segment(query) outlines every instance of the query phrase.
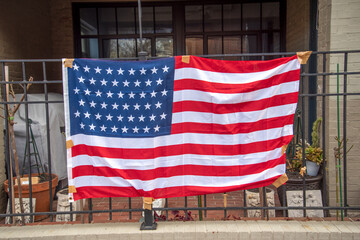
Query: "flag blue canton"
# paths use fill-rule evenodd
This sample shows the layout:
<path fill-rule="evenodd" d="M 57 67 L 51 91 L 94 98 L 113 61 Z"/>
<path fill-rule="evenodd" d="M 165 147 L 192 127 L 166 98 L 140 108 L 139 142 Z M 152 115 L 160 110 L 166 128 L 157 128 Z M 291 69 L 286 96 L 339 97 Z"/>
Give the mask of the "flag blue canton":
<path fill-rule="evenodd" d="M 80 59 L 75 59 L 73 63 L 73 67 L 68 69 L 70 112 L 70 135 L 83 134 L 117 137 L 152 137 L 162 135 L 166 135 L 171 133 L 171 124 L 173 100 L 173 91 L 175 58 L 167 58 L 153 61 L 123 62 L 115 61 Z"/>

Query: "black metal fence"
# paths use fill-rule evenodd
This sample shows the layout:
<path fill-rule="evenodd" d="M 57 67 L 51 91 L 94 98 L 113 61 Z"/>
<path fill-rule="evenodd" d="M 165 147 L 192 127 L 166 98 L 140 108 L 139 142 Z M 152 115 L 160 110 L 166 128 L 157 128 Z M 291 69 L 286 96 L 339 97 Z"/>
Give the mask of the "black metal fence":
<path fill-rule="evenodd" d="M 197 207 L 188 207 L 188 198 L 184 196 L 184 206 L 169 207 L 167 198 L 163 208 L 154 208 L 165 213 L 160 220 L 169 220 L 169 211 L 184 211 L 186 217 L 189 211 L 198 211 L 205 214 L 199 220 L 206 219 L 207 211 L 222 211 L 225 220 L 229 211 L 236 210 L 245 218 L 250 210 L 261 210 L 260 219 L 269 218 L 267 210 L 275 210 L 277 214 L 283 217 L 288 216 L 289 210 L 302 210 L 303 217 L 307 216 L 307 210 L 321 210 L 325 217 L 336 214 L 340 221 L 352 214 L 360 215 L 360 204 L 350 205 L 348 196 L 349 186 L 357 183 L 349 182 L 350 177 L 348 169 L 349 159 L 347 150 L 353 143 L 345 141 L 337 148 L 341 150 L 337 158 L 329 154 L 329 148 L 335 144 L 332 138 L 334 129 L 330 127 L 333 121 L 334 113 L 333 98 L 337 98 L 337 109 L 336 116 L 341 125 L 337 125 L 337 131 L 342 133 L 340 139 L 348 139 L 349 135 L 347 118 L 358 111 L 357 109 L 348 109 L 348 103 L 352 101 L 352 97 L 360 96 L 360 87 L 353 88 L 360 79 L 360 50 L 353 51 L 313 52 L 307 65 L 303 65 L 301 70 L 300 81 L 299 107 L 295 121 L 294 128 L 295 137 L 287 150 L 289 158 L 287 163 L 290 170 L 292 163 L 303 162 L 302 166 L 306 166 L 304 153 L 302 159 L 296 159 L 295 152 L 301 148 L 303 153 L 306 149 L 305 141 L 312 142 L 311 136 L 312 124 L 317 117 L 322 117 L 323 121 L 321 126 L 321 147 L 324 151 L 322 157 L 324 161 L 321 166 L 321 176 L 318 180 L 318 185 L 309 185 L 305 175 L 296 182 L 304 197 L 307 190 L 320 189 L 322 198 L 322 206 L 307 206 L 307 201 L 302 201 L 302 206 L 286 206 L 286 189 L 294 190 L 289 183 L 278 188 L 278 198 L 281 202 L 275 206 L 267 206 L 266 191 L 265 187 L 260 189 L 260 207 L 246 206 L 246 192 L 242 191 L 242 199 L 237 206 L 220 206 L 212 207 L 208 206 L 209 200 L 206 195 L 200 198 L 201 202 Z M 15 216 L 30 216 L 30 222 L 40 215 L 49 215 L 50 221 L 55 221 L 54 216 L 62 214 L 70 214 L 70 220 L 73 220 L 73 214 L 87 214 L 88 222 L 92 222 L 94 214 L 108 214 L 108 219 L 112 220 L 114 213 L 128 212 L 128 218 L 132 220 L 132 213 L 145 211 L 143 229 L 151 229 L 155 227 L 152 211 L 141 208 L 132 208 L 132 199 L 128 198 L 128 208 L 115 207 L 116 199 L 108 198 L 109 209 L 93 209 L 93 199 L 88 199 L 88 206 L 86 210 L 76 210 L 71 203 L 69 211 L 56 211 L 53 206 L 54 192 L 50 191 L 48 197 L 50 201 L 48 210 L 40 212 L 33 211 L 32 201 L 29 201 L 29 213 L 18 213 L 14 211 L 12 197 L 14 199 L 12 175 L 13 162 L 9 160 L 14 158 L 10 147 L 14 144 L 11 137 L 12 125 L 16 120 L 8 110 L 16 104 L 20 104 L 24 107 L 25 120 L 25 138 L 26 146 L 31 146 L 33 139 L 29 114 L 29 107 L 33 104 L 41 104 L 45 110 L 45 144 L 47 163 L 47 171 L 50 176 L 53 171 L 52 160 L 50 134 L 50 110 L 54 104 L 62 104 L 63 100 L 52 100 L 48 98 L 51 91 L 61 93 L 61 59 L 44 59 L 28 60 L 0 60 L 1 70 L 0 85 L 2 89 L 2 106 L 4 149 L 8 187 L 9 204 L 7 213 L 0 213 L 0 218 L 9 217 L 9 223 L 13 223 Z M 216 59 L 261 60 L 293 55 L 297 53 L 273 53 L 212 55 L 202 56 Z M 7 98 L 7 88 L 14 92 L 24 93 L 23 101 L 19 100 L 13 101 Z M 42 93 L 43 100 L 29 100 L 29 96 L 34 92 Z M 24 160 L 31 164 L 31 148 L 27 147 L 24 154 Z M 29 198 L 33 198 L 32 179 L 28 178 Z M 332 159 L 337 160 L 334 171 L 329 170 Z M 336 194 L 330 187 L 334 179 L 336 179 Z M 333 70 L 336 62 L 340 63 L 341 69 Z M 51 190 L 53 183 L 50 178 L 46 180 Z M 9 66 L 10 76 L 14 81 L 8 80 L 7 66 Z M 33 81 L 28 80 L 30 76 L 36 76 Z M 328 201 L 337 196 L 337 201 Z M 28 168 L 30 176 L 33 168 Z M 337 91 L 332 91 L 335 84 Z M 138 60 L 136 59 L 118 59 L 122 60 Z M 352 192 L 360 191 L 352 188 Z M 351 79 L 350 92 L 348 87 Z M 21 87 L 10 87 L 16 85 Z M 27 87 L 32 84 L 32 88 Z"/>

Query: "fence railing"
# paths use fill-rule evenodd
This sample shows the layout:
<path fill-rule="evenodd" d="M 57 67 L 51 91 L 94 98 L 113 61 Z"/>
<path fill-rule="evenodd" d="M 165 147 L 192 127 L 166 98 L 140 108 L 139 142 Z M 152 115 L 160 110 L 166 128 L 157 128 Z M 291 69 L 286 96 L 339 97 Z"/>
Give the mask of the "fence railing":
<path fill-rule="evenodd" d="M 0 213 L 0 218 L 7 218 L 7 223 L 14 223 L 15 217 L 27 216 L 30 223 L 48 214 L 48 221 L 56 221 L 54 217 L 68 215 L 70 221 L 75 220 L 75 214 L 81 214 L 82 222 L 86 222 L 82 216 L 87 215 L 89 223 L 97 216 L 105 214 L 108 220 L 113 220 L 115 215 L 126 213 L 128 220 L 133 220 L 135 212 L 138 218 L 143 217 L 139 214 L 144 212 L 144 229 L 151 229 L 155 227 L 154 218 L 158 220 L 194 220 L 189 212 L 194 211 L 198 214 L 195 220 L 207 220 L 208 211 L 215 211 L 228 220 L 230 212 L 236 212 L 230 216 L 237 218 L 248 217 L 251 211 L 260 210 L 257 215 L 252 216 L 269 219 L 269 210 L 275 210 L 275 216 L 287 217 L 292 210 L 300 210 L 300 217 L 310 216 L 307 211 L 320 210 L 323 217 L 336 216 L 342 220 L 351 214 L 360 215 L 360 202 L 356 202 L 349 194 L 360 190 L 352 187 L 358 183 L 352 182 L 354 171 L 349 172 L 349 156 L 346 149 L 350 149 L 352 132 L 348 134 L 349 117 L 354 120 L 353 114 L 357 112 L 356 105 L 357 99 L 360 95 L 360 84 L 360 50 L 349 51 L 313 52 L 307 65 L 302 66 L 300 77 L 300 90 L 297 115 L 294 126 L 295 137 L 287 152 L 291 155 L 295 150 L 295 144 L 305 152 L 305 141 L 312 142 L 311 136 L 312 124 L 317 117 L 322 117 L 321 134 L 321 147 L 323 151 L 323 162 L 321 166 L 321 176 L 317 183 L 310 186 L 304 174 L 297 183 L 304 197 L 309 190 L 319 190 L 321 197 L 320 205 L 316 206 L 309 205 L 303 199 L 300 204 L 287 206 L 287 190 L 292 190 L 290 183 L 282 186 L 277 189 L 272 188 L 275 193 L 275 204 L 271 206 L 267 204 L 267 197 L 266 188 L 261 188 L 259 194 L 260 205 L 248 204 L 248 192 L 244 190 L 236 193 L 237 197 L 233 204 L 227 204 L 229 193 L 217 196 L 218 200 L 217 205 L 212 204 L 214 195 L 210 200 L 207 195 L 195 197 L 185 197 L 173 204 L 171 199 L 165 199 L 162 206 L 147 210 L 143 209 L 141 199 L 110 198 L 101 201 L 103 206 L 105 202 L 109 206 L 101 209 L 93 206 L 97 199 L 88 199 L 86 208 L 79 209 L 70 203 L 69 210 L 56 211 L 54 198 L 57 191 L 66 186 L 66 180 L 61 180 L 55 191 L 50 191 L 46 197 L 49 201 L 48 209 L 39 212 L 34 210 L 33 201 L 28 202 L 28 212 L 20 213 L 15 211 L 14 192 L 14 184 L 11 173 L 19 172 L 13 162 L 14 157 L 11 148 L 15 143 L 11 136 L 11 126 L 16 120 L 7 109 L 17 104 L 21 104 L 23 128 L 15 132 L 23 138 L 22 144 L 16 144 L 18 153 L 25 149 L 22 161 L 31 164 L 34 155 L 45 156 L 47 160 L 41 160 L 50 176 L 59 169 L 54 169 L 59 163 L 54 161 L 55 157 L 52 149 L 62 147 L 50 139 L 53 132 L 51 123 L 54 106 L 63 103 L 62 98 L 53 98 L 52 93 L 56 92 L 61 96 L 62 88 L 61 71 L 61 59 L 37 59 L 5 60 L 0 58 L 0 83 L 2 91 L 2 111 L 4 135 L 4 153 L 8 185 L 7 193 L 9 197 L 7 213 Z M 34 105 L 41 106 L 41 112 L 44 116 L 42 143 L 43 154 L 37 150 L 31 149 L 39 136 L 35 136 L 31 128 L 32 124 L 31 113 Z M 207 55 L 202 57 L 221 59 L 252 60 L 263 60 L 292 55 L 297 53 L 286 53 L 230 54 L 222 55 Z M 330 155 L 330 147 L 337 146 L 334 142 L 333 135 L 338 135 L 341 131 L 342 135 L 339 140 L 349 138 L 349 142 L 343 140 L 339 158 Z M 16 93 L 24 93 L 24 100 L 14 100 L 7 99 L 7 88 Z M 28 178 L 28 198 L 32 199 L 34 195 L 32 178 Z M 50 177 L 46 180 L 51 190 L 54 183 Z M 304 153 L 301 159 L 297 159 L 306 166 Z M 334 115 L 339 123 L 333 129 L 334 121 Z M 34 93 L 40 93 L 40 98 L 33 99 Z M 30 166 L 27 173 L 31 176 L 33 170 Z M 185 211 L 183 216 L 175 215 L 180 211 Z M 294 159 L 289 158 L 288 162 L 289 166 Z M 162 213 L 154 216 L 154 210 Z M 336 192 L 332 183 L 336 181 Z M 34 81 L 29 81 L 30 76 L 34 77 Z M 116 59 L 120 60 L 137 60 L 135 59 Z M 183 202 L 183 206 L 179 206 L 179 202 Z M 66 169 L 66 159 L 63 163 Z M 219 201 L 225 204 L 219 206 Z M 119 200 L 124 204 L 118 205 Z M 332 159 L 337 163 L 331 163 Z M 176 216 L 171 218 L 169 214 Z M 350 102 L 351 108 L 347 107 Z M 33 87 L 28 88 L 31 83 Z M 313 71 L 308 69 L 318 69 Z"/>

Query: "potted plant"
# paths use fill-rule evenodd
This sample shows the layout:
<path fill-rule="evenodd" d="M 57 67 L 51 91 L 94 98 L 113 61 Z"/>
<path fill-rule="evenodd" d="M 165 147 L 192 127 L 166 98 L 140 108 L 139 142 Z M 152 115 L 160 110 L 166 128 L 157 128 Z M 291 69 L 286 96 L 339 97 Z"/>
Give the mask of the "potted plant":
<path fill-rule="evenodd" d="M 58 183 L 58 179 L 57 175 L 53 174 L 50 175 L 43 170 L 42 163 L 37 161 L 37 165 L 41 163 L 41 167 L 38 165 L 38 172 L 34 173 L 20 176 L 18 156 L 15 142 L 14 125 L 16 123 L 14 117 L 26 95 L 24 94 L 18 103 L 13 106 L 7 105 L 7 109 L 3 109 L 7 112 L 8 120 L 8 127 L 10 142 L 10 147 L 12 151 L 9 162 L 10 164 L 10 169 L 9 178 L 13 179 L 12 184 L 9 184 L 9 180 L 4 181 L 4 185 L 5 191 L 9 194 L 10 188 L 12 195 L 9 197 L 12 201 L 13 211 L 14 213 L 14 198 L 19 198 L 20 212 L 24 214 L 23 203 L 23 198 L 29 198 L 31 189 L 32 197 L 36 199 L 35 206 L 35 212 L 45 212 L 49 211 L 50 203 L 49 195 L 50 187 L 50 180 L 51 184 L 52 196 L 54 196 L 56 187 Z M 16 102 L 15 95 L 12 84 L 6 84 L 6 100 L 9 101 L 11 95 L 14 101 Z M 40 220 L 48 216 L 46 215 L 37 215 L 34 220 Z M 30 77 L 26 90 L 28 91 L 32 83 L 33 78 Z M 15 178 L 14 176 L 11 157 L 13 157 L 15 166 Z M 5 80 L 8 81 L 8 70 L 5 66 Z M 24 218 L 21 216 L 21 223 L 24 224 Z M 29 125 L 31 131 L 31 122 Z M 28 166 L 30 169 L 32 166 Z"/>
<path fill-rule="evenodd" d="M 322 188 L 322 178 L 323 176 L 321 171 L 319 171 L 321 165 L 323 161 L 323 151 L 319 144 L 319 136 L 320 126 L 322 119 L 318 118 L 314 123 L 312 129 L 312 134 L 313 144 L 310 144 L 305 141 L 305 145 L 304 149 L 305 154 L 304 158 L 306 162 L 304 165 L 303 160 L 303 145 L 301 140 L 297 139 L 299 136 L 295 136 L 293 140 L 289 145 L 286 152 L 287 158 L 287 168 L 286 172 L 288 177 L 288 180 L 283 188 L 278 188 L 279 200 L 283 206 L 283 198 L 286 202 L 286 198 L 284 190 L 302 190 L 305 183 L 305 188 L 308 190 L 317 190 Z M 315 170 L 311 169 L 315 166 Z"/>
<path fill-rule="evenodd" d="M 320 125 L 322 121 L 322 118 L 318 118 L 314 123 L 313 125 L 312 132 L 312 137 L 313 143 L 310 145 L 309 143 L 305 142 L 305 149 L 306 171 L 307 175 L 312 176 L 317 176 L 321 165 L 323 161 L 323 150 L 319 145 L 319 137 Z M 296 157 L 298 159 L 302 161 L 303 157 L 303 147 L 301 146 L 297 146 Z"/>

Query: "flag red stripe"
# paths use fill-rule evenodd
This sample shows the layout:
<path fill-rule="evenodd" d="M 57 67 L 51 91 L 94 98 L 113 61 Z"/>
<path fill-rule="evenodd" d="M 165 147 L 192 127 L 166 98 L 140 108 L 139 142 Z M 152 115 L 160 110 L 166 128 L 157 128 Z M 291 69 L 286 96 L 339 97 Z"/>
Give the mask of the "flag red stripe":
<path fill-rule="evenodd" d="M 172 124 L 171 134 L 186 133 L 184 132 L 194 133 L 198 133 L 221 134 L 231 134 L 246 133 L 263 130 L 282 127 L 286 125 L 293 124 L 294 114 L 274 118 L 264 119 L 256 122 L 227 124 L 227 125 L 208 123 L 201 123 L 191 122 L 191 118 L 188 122 Z"/>
<path fill-rule="evenodd" d="M 216 68 L 216 72 L 225 73 L 249 73 L 269 70 L 281 65 L 289 62 L 297 58 L 296 54 L 295 56 L 284 58 L 280 58 L 272 60 L 266 61 L 237 61 L 217 60 L 190 56 L 190 62 L 186 63 L 182 61 L 182 56 L 175 56 L 175 69 L 186 68 L 196 68 L 201 70 L 212 71 Z"/>
<path fill-rule="evenodd" d="M 295 93 L 291 93 L 279 95 L 274 96 L 270 98 L 263 99 L 256 101 L 252 101 L 239 103 L 229 104 L 217 104 L 205 102 L 195 101 L 182 101 L 173 103 L 173 113 L 183 112 L 187 111 L 198 112 L 205 112 L 217 114 L 222 114 L 238 112 L 247 112 L 261 110 L 271 107 L 279 106 L 288 104 L 297 103 L 298 98 L 298 94 L 296 91 Z"/>
<path fill-rule="evenodd" d="M 197 90 L 206 92 L 221 93 L 246 93 L 267 88 L 284 83 L 298 81 L 299 79 L 299 70 L 293 70 L 288 72 L 277 75 L 264 80 L 260 80 L 255 82 L 239 84 L 229 83 L 230 84 L 222 83 L 218 83 L 205 81 L 201 80 L 191 79 L 182 79 L 174 81 L 174 91 L 187 90 Z"/>
<path fill-rule="evenodd" d="M 186 165 L 166 167 L 162 167 L 154 169 L 145 170 L 123 169 L 119 169 L 107 167 L 98 167 L 90 165 L 86 165 L 78 166 L 73 168 L 73 177 L 91 176 L 120 177 L 127 180 L 137 179 L 145 181 L 149 180 L 153 180 L 157 178 L 167 178 L 175 176 L 191 175 L 200 176 L 242 176 L 260 173 L 268 168 L 272 168 L 280 164 L 284 164 L 285 160 L 284 155 L 282 157 L 261 163 L 235 166 L 217 166 L 195 165 Z"/>
<path fill-rule="evenodd" d="M 72 157 L 79 155 L 95 156 L 109 158 L 134 159 L 152 159 L 160 157 L 172 156 L 188 154 L 213 155 L 222 155 L 226 156 L 269 151 L 287 144 L 291 141 L 292 135 L 288 136 L 284 136 L 279 138 L 266 141 L 263 141 L 246 144 L 230 145 L 214 145 L 192 144 L 184 144 L 164 146 L 147 149 L 132 149 L 116 148 L 110 148 L 94 146 L 90 146 L 82 144 L 76 145 L 72 148 Z"/>
<path fill-rule="evenodd" d="M 160 188 L 149 191 L 138 190 L 132 187 L 119 187 L 97 186 L 92 186 L 80 187 L 76 188 L 77 192 L 78 193 L 74 193 L 74 200 L 85 198 L 91 198 L 114 197 L 138 197 L 142 196 L 147 197 L 166 198 L 178 196 L 193 196 L 206 194 L 221 193 L 254 188 L 264 187 L 269 185 L 273 183 L 280 175 L 265 180 L 246 184 L 241 184 L 232 186 L 222 187 L 212 187 L 190 186 L 171 187 L 165 188 Z"/>

